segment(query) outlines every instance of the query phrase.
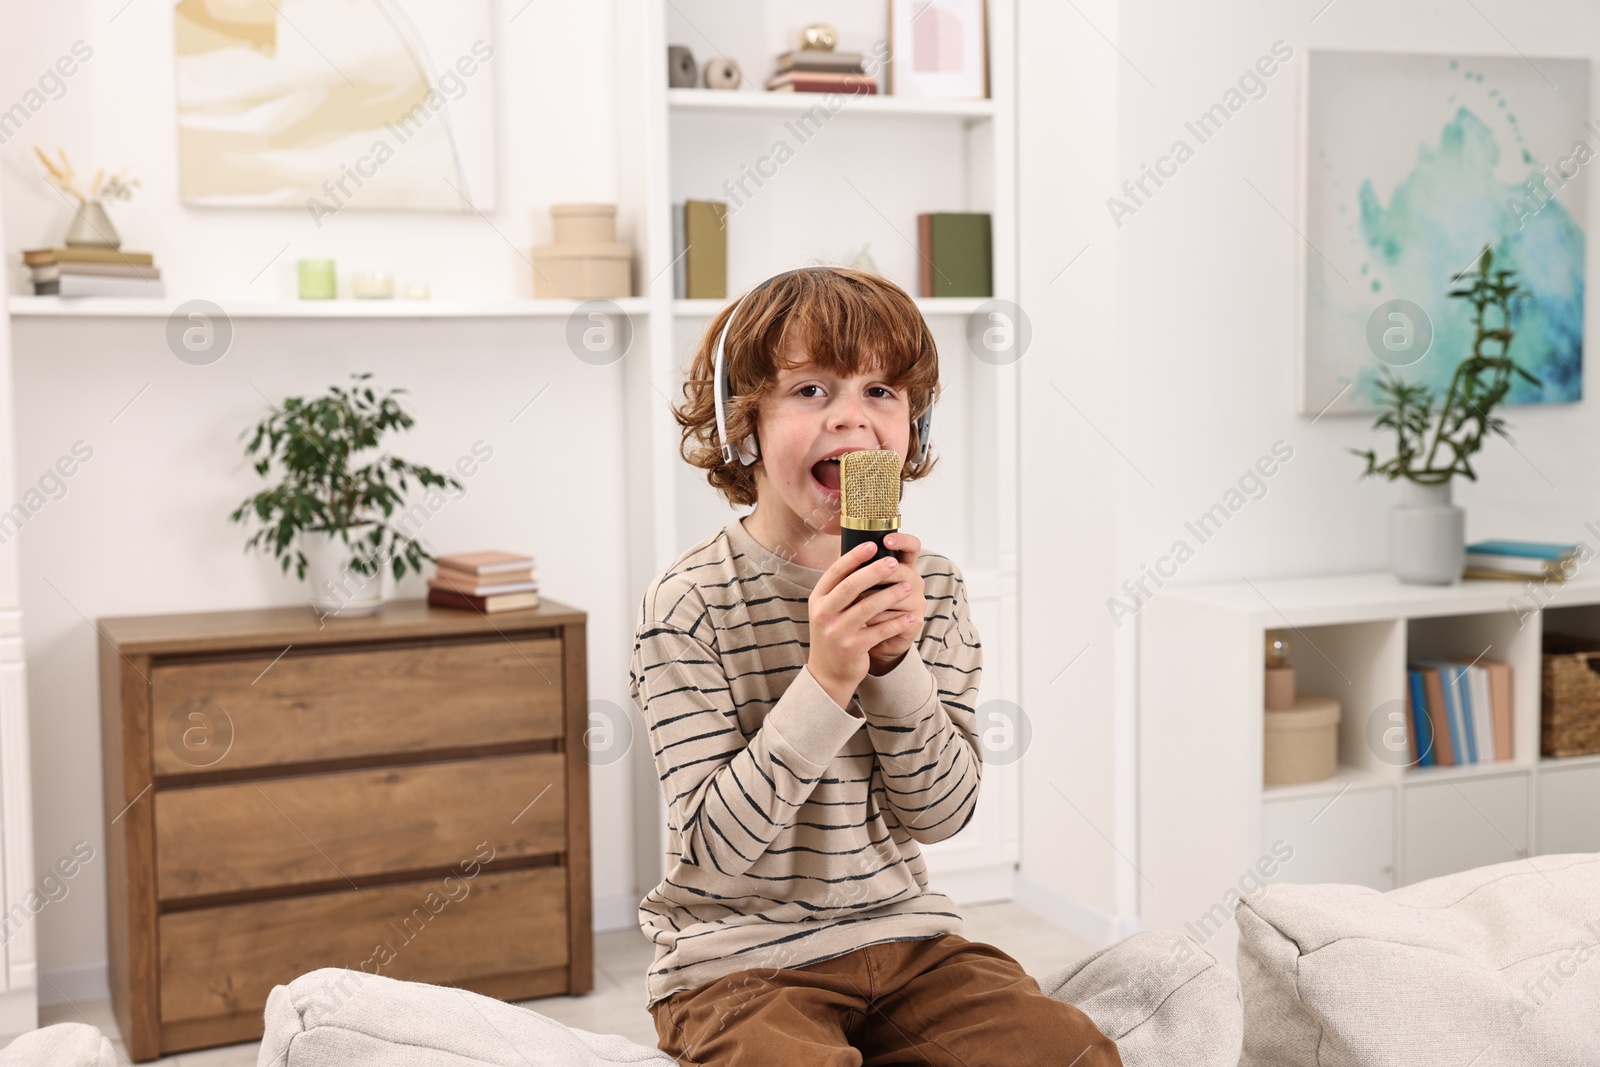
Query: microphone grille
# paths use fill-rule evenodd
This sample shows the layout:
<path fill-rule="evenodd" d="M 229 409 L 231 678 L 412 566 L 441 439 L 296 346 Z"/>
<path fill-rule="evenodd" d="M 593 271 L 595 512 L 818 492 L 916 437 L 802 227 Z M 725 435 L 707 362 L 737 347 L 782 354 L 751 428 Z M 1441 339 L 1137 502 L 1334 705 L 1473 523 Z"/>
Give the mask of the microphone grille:
<path fill-rule="evenodd" d="M 840 459 L 841 483 L 841 513 L 860 519 L 894 519 L 898 517 L 901 486 L 901 459 L 894 450 L 862 450 L 844 454 Z"/>

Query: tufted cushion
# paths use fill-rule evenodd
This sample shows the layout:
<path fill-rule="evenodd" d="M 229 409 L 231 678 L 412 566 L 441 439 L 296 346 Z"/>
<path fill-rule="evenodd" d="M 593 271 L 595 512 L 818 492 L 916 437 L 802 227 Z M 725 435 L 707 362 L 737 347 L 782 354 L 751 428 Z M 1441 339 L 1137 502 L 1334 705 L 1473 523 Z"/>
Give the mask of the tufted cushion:
<path fill-rule="evenodd" d="M 1239 983 L 1210 953 L 1182 933 L 1147 930 L 1053 973 L 1039 983 L 1048 996 L 1070 1002 L 1086 1013 L 1106 1035 L 1116 1042 L 1124 1067 L 1151 1067 L 1182 1062 L 1187 1067 L 1236 1067 L 1240 1060 L 1242 1020 Z"/>
<path fill-rule="evenodd" d="M 1494 1067 L 1513 1064 L 1574 1065 L 1600 1061 L 1600 854 L 1540 856 L 1428 880 L 1384 893 L 1358 886 L 1278 884 L 1256 901 L 1242 903 L 1235 914 L 1240 930 L 1238 960 L 1245 1001 L 1245 1064 L 1284 1067 Z"/>
<path fill-rule="evenodd" d="M 610 1067 L 615 1064 L 673 1067 L 674 1061 L 662 1052 L 614 1035 L 601 1035 L 570 1027 L 530 1010 L 457 988 L 402 981 L 357 970 L 324 967 L 271 990 L 265 1009 L 265 1029 L 258 1061 L 262 1067 L 393 1067 Z"/>
<path fill-rule="evenodd" d="M 96 1028 L 84 1023 L 68 1022 L 48 1026 L 21 1034 L 0 1051 L 0 1064 L 4 1067 L 117 1067 L 117 1056 L 111 1041 Z"/>

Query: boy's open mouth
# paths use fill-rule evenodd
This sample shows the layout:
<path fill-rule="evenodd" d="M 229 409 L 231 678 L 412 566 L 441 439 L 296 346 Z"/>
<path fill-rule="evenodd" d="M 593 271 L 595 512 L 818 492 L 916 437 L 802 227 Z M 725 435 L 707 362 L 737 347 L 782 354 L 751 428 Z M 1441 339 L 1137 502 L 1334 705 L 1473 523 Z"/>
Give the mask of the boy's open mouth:
<path fill-rule="evenodd" d="M 836 493 L 840 492 L 841 482 L 840 465 L 838 459 L 823 459 L 812 465 L 811 472 L 813 479 L 829 492 Z"/>

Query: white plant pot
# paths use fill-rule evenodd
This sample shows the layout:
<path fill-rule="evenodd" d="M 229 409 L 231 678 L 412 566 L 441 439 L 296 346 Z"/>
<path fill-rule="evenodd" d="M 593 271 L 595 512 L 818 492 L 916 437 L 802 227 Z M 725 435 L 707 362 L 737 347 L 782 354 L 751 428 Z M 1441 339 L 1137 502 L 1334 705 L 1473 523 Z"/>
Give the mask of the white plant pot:
<path fill-rule="evenodd" d="M 1391 572 L 1403 583 L 1426 585 L 1448 585 L 1460 580 L 1465 564 L 1464 509 L 1451 503 L 1451 482 L 1422 486 L 1407 479 L 1401 482 L 1401 501 L 1391 510 L 1389 534 L 1389 558 Z"/>
<path fill-rule="evenodd" d="M 355 545 L 346 543 L 337 535 L 322 531 L 301 533 L 299 545 L 307 560 L 307 579 L 311 587 L 310 603 L 321 616 L 353 617 L 373 614 L 391 592 L 392 573 L 386 564 L 373 576 L 362 575 L 351 566 L 351 562 L 361 549 Z"/>

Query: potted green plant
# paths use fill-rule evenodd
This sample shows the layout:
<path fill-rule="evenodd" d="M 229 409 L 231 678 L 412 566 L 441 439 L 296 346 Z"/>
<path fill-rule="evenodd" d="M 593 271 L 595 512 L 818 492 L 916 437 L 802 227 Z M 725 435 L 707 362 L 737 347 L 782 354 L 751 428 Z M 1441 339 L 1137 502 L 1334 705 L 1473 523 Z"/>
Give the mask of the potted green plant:
<path fill-rule="evenodd" d="M 1486 246 L 1475 265 L 1452 279 L 1461 284 L 1447 295 L 1471 303 L 1475 336 L 1472 353 L 1458 365 L 1438 406 L 1431 389 L 1403 381 L 1385 367 L 1374 428 L 1395 433 L 1395 455 L 1380 463 L 1374 450 L 1349 449 L 1368 463 L 1361 476 L 1381 475 L 1391 480 L 1404 479 L 1402 501 L 1390 512 L 1390 569 L 1403 583 L 1443 585 L 1458 581 L 1465 563 L 1464 511 L 1450 500 L 1452 480 L 1457 474 L 1477 480 L 1469 458 L 1480 449 L 1488 432 L 1510 439 L 1504 421 L 1492 413 L 1510 390 L 1514 376 L 1537 385 L 1541 381 L 1510 358 L 1513 300 L 1527 293 L 1517 282 L 1515 269 L 1492 270 L 1492 251 Z"/>
<path fill-rule="evenodd" d="M 311 578 L 312 605 L 320 614 L 369 615 L 382 603 L 388 570 L 398 580 L 409 567 L 420 575 L 423 561 L 434 558 L 414 537 L 387 521 L 396 509 L 403 507 L 411 478 L 421 487 L 465 488 L 455 477 L 384 454 L 356 466 L 359 455 L 376 448 L 381 435 L 393 429 L 409 429 L 415 422 L 395 398 L 406 389 L 393 389 L 379 396 L 364 383 L 371 373 L 352 374 L 353 387 L 330 386 L 328 394 L 311 400 L 290 396 L 266 418 L 239 436 L 252 435 L 244 450 L 259 476 L 268 477 L 275 461 L 282 470 L 277 483 L 244 500 L 230 515 L 230 521 L 261 524 L 244 547 L 273 553 L 286 573 L 293 562 L 298 579 Z"/>

